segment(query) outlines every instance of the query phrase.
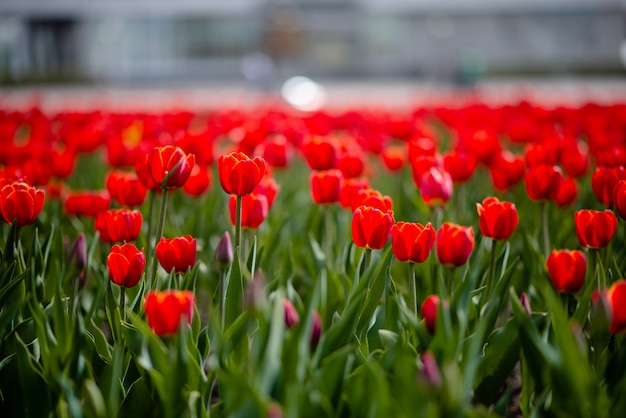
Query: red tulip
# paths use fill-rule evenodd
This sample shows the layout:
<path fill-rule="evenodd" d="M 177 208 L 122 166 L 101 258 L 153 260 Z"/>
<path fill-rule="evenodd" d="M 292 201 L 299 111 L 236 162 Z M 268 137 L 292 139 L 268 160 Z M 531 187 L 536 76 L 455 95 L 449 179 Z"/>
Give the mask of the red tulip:
<path fill-rule="evenodd" d="M 147 294 L 144 304 L 148 324 L 155 333 L 160 336 L 167 336 L 175 334 L 178 330 L 180 324 L 183 322 L 188 325 L 192 321 L 195 303 L 195 297 L 192 291 L 183 291 L 169 290 L 164 292 L 158 291 L 154 291 Z"/>
<path fill-rule="evenodd" d="M 555 288 L 559 292 L 567 292 L 574 293 L 581 289 L 584 282 L 587 264 L 585 255 L 582 251 L 576 250 L 553 250 L 550 254 L 546 262 L 547 267 L 550 278 Z"/>
<path fill-rule="evenodd" d="M 365 178 L 356 178 L 348 179 L 342 178 L 340 185 L 340 195 L 339 199 L 340 205 L 344 208 L 348 209 L 353 209 L 361 205 L 360 204 L 356 204 L 355 199 L 357 199 L 359 191 L 369 188 L 369 181 Z"/>
<path fill-rule="evenodd" d="M 560 207 L 564 207 L 572 205 L 575 201 L 577 197 L 578 193 L 578 185 L 576 180 L 572 177 L 568 177 L 563 179 L 560 186 L 555 199 L 556 204 Z"/>
<path fill-rule="evenodd" d="M 405 147 L 397 145 L 395 146 L 391 145 L 384 148 L 381 155 L 383 162 L 385 166 L 389 171 L 394 172 L 401 170 L 405 163 L 407 151 Z"/>
<path fill-rule="evenodd" d="M 353 212 L 352 225 L 352 237 L 355 244 L 360 247 L 368 249 L 380 249 L 384 247 L 388 240 L 391 228 L 394 222 L 392 212 L 384 212 L 376 208 L 368 206 L 360 206 Z"/>
<path fill-rule="evenodd" d="M 301 150 L 311 170 L 328 170 L 336 167 L 337 153 L 337 149 L 335 144 L 331 139 L 318 136 L 312 136 L 303 143 Z"/>
<path fill-rule="evenodd" d="M 344 177 L 348 178 L 352 178 L 359 177 L 363 172 L 365 167 L 365 163 L 363 157 L 359 152 L 355 153 L 347 153 L 340 156 L 336 161 L 336 165 Z"/>
<path fill-rule="evenodd" d="M 110 194 L 105 190 L 101 190 L 97 191 L 75 191 L 69 192 L 64 201 L 64 207 L 66 214 L 71 215 L 91 217 L 95 217 L 100 213 L 106 211 L 110 205 Z"/>
<path fill-rule="evenodd" d="M 111 199 L 117 200 L 122 206 L 134 207 L 141 206 L 145 200 L 147 190 L 139 178 L 135 173 L 115 171 L 111 171 L 107 176 L 105 183 Z"/>
<path fill-rule="evenodd" d="M 145 265 L 145 258 L 143 250 L 140 250 L 132 244 L 128 243 L 121 246 L 115 245 L 112 247 L 107 258 L 107 265 L 109 273 L 109 277 L 112 282 L 120 286 L 128 288 L 133 287 L 138 283 L 141 278 Z"/>
<path fill-rule="evenodd" d="M 0 182 L 0 214 L 4 221 L 11 224 L 14 220 L 19 227 L 32 224 L 36 221 L 44 205 L 45 195 L 44 191 L 31 186 L 27 183 L 22 181 L 15 181 L 3 185 Z"/>
<path fill-rule="evenodd" d="M 581 246 L 588 248 L 602 248 L 608 245 L 616 230 L 618 223 L 617 216 L 610 210 L 600 211 L 586 209 L 575 212 L 574 217 L 577 238 Z"/>
<path fill-rule="evenodd" d="M 422 263 L 427 259 L 434 245 L 436 238 L 436 232 L 429 221 L 425 226 L 418 223 L 399 222 L 391 227 L 392 247 L 395 258 L 402 262 Z"/>
<path fill-rule="evenodd" d="M 357 192 L 355 197 L 352 200 L 352 209 L 353 211 L 360 206 L 367 206 L 374 207 L 384 212 L 393 211 L 393 206 L 391 198 L 374 189 L 369 188 L 362 189 Z"/>
<path fill-rule="evenodd" d="M 437 235 L 437 239 L 436 243 L 438 260 L 440 264 L 450 264 L 457 267 L 466 263 L 470 256 L 474 248 L 475 241 L 473 228 L 470 226 L 463 226 L 447 222 L 440 227 Z"/>
<path fill-rule="evenodd" d="M 336 169 L 332 169 L 330 170 L 312 172 L 310 176 L 311 192 L 313 201 L 318 204 L 328 204 L 337 202 L 339 200 L 340 192 L 340 185 L 342 177 L 342 172 Z"/>
<path fill-rule="evenodd" d="M 450 174 L 441 167 L 432 167 L 422 175 L 419 180 L 418 188 L 420 189 L 422 199 L 430 206 L 442 206 L 452 197 L 453 191 L 453 182 Z"/>
<path fill-rule="evenodd" d="M 156 247 L 156 256 L 161 266 L 170 274 L 173 270 L 177 273 L 184 273 L 195 266 L 197 251 L 196 239 L 188 235 L 180 237 L 170 238 L 162 237 Z"/>
<path fill-rule="evenodd" d="M 224 191 L 229 194 L 239 196 L 244 196 L 253 192 L 255 188 L 261 180 L 265 172 L 265 162 L 263 158 L 258 156 L 253 158 L 248 157 L 246 154 L 239 152 L 233 152 L 218 157 L 218 172 L 220 183 Z"/>
<path fill-rule="evenodd" d="M 457 151 L 453 151 L 443 156 L 443 167 L 450 175 L 453 181 L 457 183 L 461 183 L 470 179 L 474 173 L 478 163 L 477 159 L 473 154 Z"/>
<path fill-rule="evenodd" d="M 620 333 L 626 331 L 626 281 L 622 279 L 613 283 L 608 290 L 607 293 L 608 304 L 611 309 L 611 322 L 609 328 L 610 332 L 615 333 Z"/>
<path fill-rule="evenodd" d="M 259 193 L 252 193 L 242 197 L 242 203 L 241 226 L 244 228 L 254 229 L 258 228 L 267 216 L 269 209 L 269 205 L 267 197 L 263 194 Z M 235 226 L 236 220 L 236 196 L 230 196 L 229 203 L 229 207 L 230 219 L 233 226 Z"/>
<path fill-rule="evenodd" d="M 426 327 L 430 334 L 434 334 L 435 330 L 437 315 L 440 303 L 440 298 L 436 295 L 429 295 L 424 301 L 421 307 L 420 311 L 424 319 Z"/>
<path fill-rule="evenodd" d="M 265 195 L 268 201 L 268 210 L 272 208 L 273 204 L 278 193 L 280 189 L 279 185 L 277 183 L 266 170 L 266 174 L 261 180 L 254 190 L 253 193 Z"/>
<path fill-rule="evenodd" d="M 522 157 L 516 156 L 507 151 L 505 151 L 493 158 L 490 167 L 490 173 L 493 185 L 496 190 L 503 191 L 512 187 L 518 183 L 524 176 L 525 164 Z"/>
<path fill-rule="evenodd" d="M 146 189 L 151 190 L 160 191 L 161 189 L 159 184 L 152 178 L 148 165 L 148 157 L 149 153 L 144 155 L 140 155 L 136 158 L 135 163 L 135 169 L 137 176 Z"/>
<path fill-rule="evenodd" d="M 284 135 L 280 134 L 270 137 L 262 146 L 262 155 L 267 164 L 274 168 L 286 168 L 291 162 L 293 153 L 291 144 L 287 142 L 287 140 Z"/>
<path fill-rule="evenodd" d="M 592 189 L 599 202 L 605 205 L 609 206 L 613 205 L 614 189 L 619 181 L 626 179 L 626 170 L 621 165 L 616 167 L 597 167 L 592 176 L 591 183 Z"/>
<path fill-rule="evenodd" d="M 544 165 L 546 164 L 530 167 L 525 174 L 525 182 L 527 194 L 532 201 L 542 201 L 555 200 L 556 197 L 563 178 L 562 170 L 558 166 Z"/>
<path fill-rule="evenodd" d="M 178 188 L 183 186 L 189 177 L 195 163 L 195 154 L 186 154 L 181 148 L 170 145 L 161 147 L 156 147 L 148 153 L 146 163 L 148 171 L 153 181 L 163 189 L 170 188 Z"/>
<path fill-rule="evenodd" d="M 184 191 L 187 195 L 197 197 L 202 195 L 208 190 L 211 185 L 212 181 L 212 177 L 211 173 L 205 165 L 195 164 L 188 179 L 185 183 L 183 187 Z"/>
<path fill-rule="evenodd" d="M 587 172 L 589 164 L 589 159 L 587 147 L 585 143 L 580 141 L 571 141 L 571 143 L 565 146 L 560 157 L 560 164 L 568 175 L 575 178 L 578 178 L 582 176 Z"/>
<path fill-rule="evenodd" d="M 620 180 L 614 188 L 613 195 L 613 203 L 618 214 L 621 219 L 626 220 L 626 180 Z"/>
<path fill-rule="evenodd" d="M 479 219 L 479 226 L 483 236 L 497 240 L 507 240 L 516 228 L 518 224 L 519 218 L 515 204 L 510 202 L 502 201 L 495 197 L 488 197 L 483 200 L 482 204 L 478 203 L 477 208 Z"/>
<path fill-rule="evenodd" d="M 96 217 L 94 225 L 99 234 L 102 241 L 108 243 L 135 241 L 138 237 L 141 230 L 143 219 L 140 211 L 136 210 L 122 209 L 112 209 L 99 213 Z"/>

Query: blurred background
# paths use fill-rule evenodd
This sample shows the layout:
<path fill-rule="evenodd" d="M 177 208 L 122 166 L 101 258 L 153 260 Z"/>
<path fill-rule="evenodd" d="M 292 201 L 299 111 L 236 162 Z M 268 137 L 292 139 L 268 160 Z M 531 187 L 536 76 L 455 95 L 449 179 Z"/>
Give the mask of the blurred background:
<path fill-rule="evenodd" d="M 188 85 L 203 83 L 236 84 L 261 90 L 277 90 L 292 76 L 303 76 L 326 81 L 383 80 L 433 81 L 459 86 L 471 85 L 480 80 L 502 77 L 591 77 L 621 80 L 626 74 L 626 0 L 230 0 L 0 0 L 0 82 L 4 87 L 70 84 L 97 86 Z"/>

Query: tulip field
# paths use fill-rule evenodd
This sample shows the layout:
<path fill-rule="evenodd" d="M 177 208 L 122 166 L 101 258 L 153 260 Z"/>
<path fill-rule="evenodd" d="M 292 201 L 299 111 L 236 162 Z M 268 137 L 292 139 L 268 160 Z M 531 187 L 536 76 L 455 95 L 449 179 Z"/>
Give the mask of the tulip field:
<path fill-rule="evenodd" d="M 618 417 L 626 414 L 626 103 L 585 101 L 556 104 L 526 101 L 492 104 L 475 99 L 463 102 L 390 108 L 352 105 L 302 113 L 274 100 L 245 108 L 180 109 L 152 111 L 0 108 L 0 417 Z"/>

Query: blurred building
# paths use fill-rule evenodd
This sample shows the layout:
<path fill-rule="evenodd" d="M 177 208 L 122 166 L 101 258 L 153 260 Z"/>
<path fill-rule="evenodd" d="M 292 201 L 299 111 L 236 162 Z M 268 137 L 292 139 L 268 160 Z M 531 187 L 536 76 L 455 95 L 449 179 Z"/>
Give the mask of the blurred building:
<path fill-rule="evenodd" d="M 4 83 L 72 81 L 135 83 L 155 81 L 249 80 L 267 86 L 294 74 L 331 78 L 354 77 L 423 77 L 447 80 L 468 81 L 483 74 L 592 73 L 622 72 L 624 67 L 620 55 L 626 32 L 626 6 L 623 0 L 301 0 L 230 0 L 226 1 L 182 0 L 0 0 L 0 81 Z"/>

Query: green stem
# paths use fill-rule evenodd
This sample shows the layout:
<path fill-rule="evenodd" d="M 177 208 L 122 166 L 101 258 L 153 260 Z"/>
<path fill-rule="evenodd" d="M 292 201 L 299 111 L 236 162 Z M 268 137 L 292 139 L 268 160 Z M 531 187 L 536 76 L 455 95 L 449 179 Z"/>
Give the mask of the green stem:
<path fill-rule="evenodd" d="M 363 272 L 365 272 L 368 268 L 371 262 L 372 250 L 373 249 L 367 248 L 365 252 L 363 264 Z"/>
<path fill-rule="evenodd" d="M 156 191 L 151 189 L 149 190 L 148 217 L 147 243 L 146 258 L 146 265 L 151 266 L 153 247 L 152 237 L 153 229 L 153 223 L 155 200 Z"/>
<path fill-rule="evenodd" d="M 416 282 L 415 267 L 415 263 L 409 262 L 409 287 L 411 295 L 414 315 L 417 317 L 418 313 L 418 306 L 417 297 Z"/>
<path fill-rule="evenodd" d="M 227 270 L 223 269 L 221 276 L 219 294 L 219 308 L 221 323 L 222 332 L 225 332 L 226 302 L 226 296 L 227 292 L 226 285 L 226 280 Z"/>
<path fill-rule="evenodd" d="M 323 213 L 325 226 L 324 235 L 324 239 L 325 253 L 328 267 L 330 266 L 332 255 L 332 229 L 333 231 L 331 220 L 331 209 L 330 205 L 325 205 L 322 207 Z"/>
<path fill-rule="evenodd" d="M 163 234 L 165 221 L 165 217 L 167 206 L 168 193 L 168 189 L 164 189 L 161 198 L 161 202 L 159 216 L 158 220 L 157 229 L 154 242 L 155 242 L 155 249 L 156 245 L 161 238 Z M 157 265 L 158 261 L 155 253 L 152 259 L 152 263 L 150 275 L 150 279 L 148 283 L 148 289 L 153 289 L 156 287 Z"/>
<path fill-rule="evenodd" d="M 125 321 L 126 319 L 125 306 L 126 292 L 126 288 L 122 286 L 120 292 L 120 308 L 122 320 Z"/>
<path fill-rule="evenodd" d="M 495 266 L 497 246 L 497 241 L 492 239 L 492 244 L 490 258 L 490 264 L 488 276 L 486 285 L 481 301 L 481 305 L 480 303 L 481 309 L 485 305 L 490 298 L 495 275 Z"/>
<path fill-rule="evenodd" d="M 548 255 L 549 257 L 550 249 L 549 235 L 548 226 L 548 202 L 542 202 L 542 216 L 541 221 L 543 237 L 543 242 L 544 256 L 547 260 Z"/>
<path fill-rule="evenodd" d="M 242 196 L 236 196 L 236 218 L 235 245 L 235 249 L 238 254 L 240 260 L 241 257 L 241 251 L 240 247 L 241 241 L 241 228 L 242 206 Z"/>

